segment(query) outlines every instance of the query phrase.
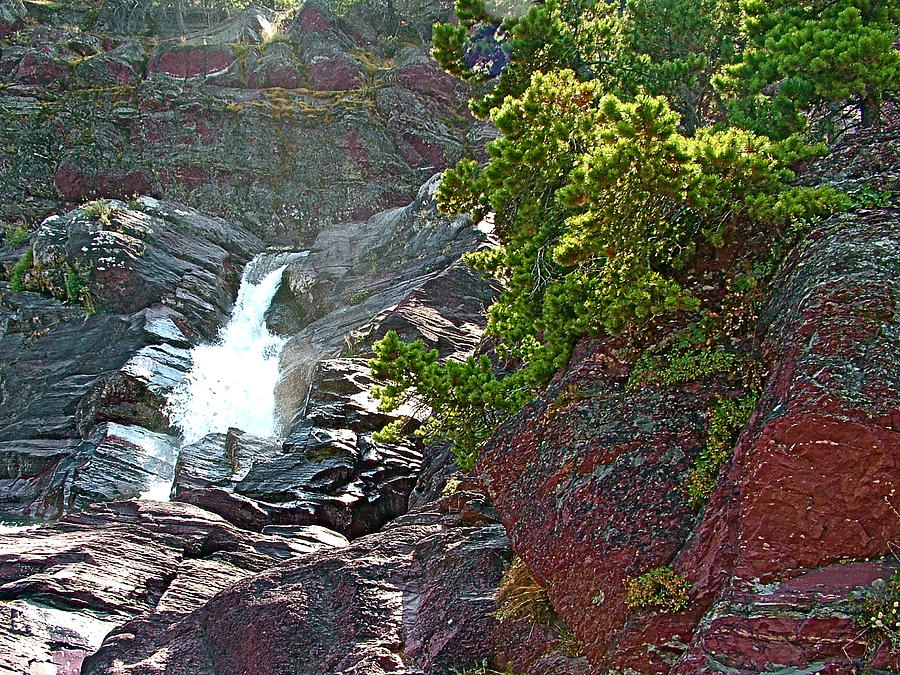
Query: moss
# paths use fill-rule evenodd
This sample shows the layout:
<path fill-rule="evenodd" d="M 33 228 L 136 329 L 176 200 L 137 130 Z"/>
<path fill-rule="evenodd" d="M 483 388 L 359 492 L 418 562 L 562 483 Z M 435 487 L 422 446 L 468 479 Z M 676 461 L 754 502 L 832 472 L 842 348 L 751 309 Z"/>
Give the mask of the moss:
<path fill-rule="evenodd" d="M 16 262 L 11 271 L 9 277 L 9 281 L 10 289 L 14 291 L 20 291 L 24 290 L 24 273 L 33 266 L 33 251 L 30 247 L 21 258 Z"/>
<path fill-rule="evenodd" d="M 727 373 L 738 373 L 746 358 L 742 355 L 728 352 L 719 347 L 698 349 L 693 347 L 678 347 L 664 354 L 643 353 L 635 364 L 627 382 L 627 388 L 635 389 L 643 385 L 654 384 L 669 386 L 708 379 Z"/>
<path fill-rule="evenodd" d="M 874 655 L 885 644 L 893 654 L 900 654 L 900 572 L 893 574 L 882 586 L 873 587 L 854 599 L 854 622 L 863 630 L 863 634 L 869 646 L 869 652 Z"/>
<path fill-rule="evenodd" d="M 675 612 L 680 611 L 687 607 L 689 600 L 688 592 L 690 587 L 684 576 L 677 573 L 669 567 L 657 567 L 635 578 L 628 578 L 624 580 L 626 588 L 625 602 L 626 606 L 633 610 L 656 610 L 660 612 Z"/>
<path fill-rule="evenodd" d="M 11 246 L 20 246 L 26 242 L 28 238 L 28 232 L 26 224 L 21 221 L 17 222 L 6 223 L 4 227 L 4 241 Z"/>
<path fill-rule="evenodd" d="M 366 71 L 368 75 L 373 76 L 380 72 L 393 69 L 396 65 L 396 57 L 381 57 L 368 50 L 362 49 L 349 50 L 348 54 L 360 63 Z"/>
<path fill-rule="evenodd" d="M 350 296 L 347 302 L 350 306 L 355 306 L 360 304 L 373 295 L 372 291 L 367 289 L 360 289 Z"/>
<path fill-rule="evenodd" d="M 67 264 L 66 267 L 66 297 L 67 301 L 80 303 L 88 314 L 94 314 L 96 311 L 94 304 L 87 286 L 77 272 L 72 266 Z"/>
<path fill-rule="evenodd" d="M 710 497 L 718 481 L 720 472 L 730 457 L 736 437 L 746 424 L 756 405 L 758 398 L 756 394 L 749 394 L 739 399 L 719 399 L 715 407 L 711 410 L 707 444 L 698 457 L 693 468 L 684 480 L 682 487 L 687 499 L 694 508 L 701 508 Z"/>
<path fill-rule="evenodd" d="M 548 419 L 552 419 L 562 410 L 587 398 L 587 394 L 573 383 L 559 393 L 552 403 L 547 407 L 545 415 Z"/>

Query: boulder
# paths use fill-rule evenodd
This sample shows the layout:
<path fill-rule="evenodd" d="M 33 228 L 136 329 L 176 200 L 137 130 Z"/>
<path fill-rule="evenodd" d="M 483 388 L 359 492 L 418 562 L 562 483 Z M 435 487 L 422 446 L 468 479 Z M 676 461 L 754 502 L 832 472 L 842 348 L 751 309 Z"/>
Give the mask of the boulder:
<path fill-rule="evenodd" d="M 555 608 L 584 642 L 587 655 L 597 672 L 681 673 L 782 671 L 857 672 L 871 656 L 873 668 L 897 669 L 897 655 L 866 653 L 866 635 L 854 621 L 854 598 L 893 573 L 896 566 L 883 561 L 900 535 L 893 488 L 900 480 L 896 451 L 900 446 L 900 363 L 898 326 L 900 221 L 894 208 L 837 215 L 813 230 L 785 262 L 758 325 L 758 345 L 769 375 L 758 404 L 705 510 L 696 516 L 684 502 L 679 485 L 704 441 L 705 413 L 715 395 L 732 395 L 724 381 L 622 392 L 629 354 L 613 339 L 585 342 L 546 392 L 505 425 L 484 450 L 477 468 L 517 551 L 547 590 Z M 625 579 L 668 564 L 690 584 L 688 607 L 676 613 L 630 610 L 624 605 Z"/>

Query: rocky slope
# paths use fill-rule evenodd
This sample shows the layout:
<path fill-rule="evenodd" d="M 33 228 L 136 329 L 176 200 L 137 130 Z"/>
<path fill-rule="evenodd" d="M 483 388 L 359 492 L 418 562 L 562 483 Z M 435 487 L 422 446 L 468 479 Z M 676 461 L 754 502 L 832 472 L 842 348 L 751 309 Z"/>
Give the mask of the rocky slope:
<path fill-rule="evenodd" d="M 426 58 L 429 26 L 450 6 L 417 2 L 306 3 L 291 13 L 256 7 L 228 14 L 197 6 L 179 16 L 162 2 L 0 0 L 0 178 L 0 217 L 7 220 L 0 255 L 0 520 L 43 526 L 0 533 L 0 673 L 111 674 L 277 673 L 385 675 L 507 672 L 522 675 L 900 672 L 900 660 L 874 632 L 860 627 L 861 601 L 897 571 L 900 392 L 900 285 L 900 138 L 896 129 L 855 136 L 803 172 L 806 182 L 832 182 L 856 195 L 857 209 L 815 226 L 785 259 L 744 342 L 761 366 L 668 386 L 633 378 L 637 354 L 626 338 L 585 340 L 548 388 L 491 438 L 472 477 L 458 475 L 444 446 L 377 443 L 371 434 L 394 418 L 378 410 L 366 364 L 373 342 L 392 330 L 457 359 L 483 349 L 484 310 L 498 290 L 459 262 L 462 252 L 490 244 L 490 238 L 465 218 L 449 219 L 436 211 L 434 174 L 487 133 L 462 111 L 467 93 Z M 285 267 L 265 321 L 285 341 L 276 391 L 278 434 L 268 438 L 229 427 L 184 445 L 165 400 L 191 368 L 190 348 L 213 339 L 231 314 L 242 271 L 253 258 L 257 275 Z M 760 399 L 706 505 L 696 509 L 682 490 L 683 479 L 710 442 L 711 409 L 758 387 Z M 664 565 L 686 584 L 688 603 L 673 613 L 626 603 L 628 581 Z M 685 323 L 676 316 L 649 327 L 662 342 Z M 710 254 L 704 272 L 719 275 L 728 262 Z M 150 491 L 169 491 L 171 503 L 141 498 Z"/>
<path fill-rule="evenodd" d="M 727 374 L 713 381 L 693 380 L 684 385 L 625 388 L 633 364 L 620 340 L 586 342 L 548 390 L 500 430 L 483 454 L 478 470 L 517 551 L 581 641 L 596 673 L 895 672 L 900 662 L 875 633 L 861 629 L 854 597 L 879 586 L 899 568 L 894 555 L 900 531 L 896 487 L 900 482 L 900 372 L 897 368 L 900 220 L 896 205 L 838 215 L 813 229 L 787 259 L 775 279 L 757 328 L 756 346 L 768 374 L 758 404 L 705 508 L 697 513 L 690 506 L 680 485 L 706 441 L 707 413 L 715 396 L 733 396 L 742 386 Z M 819 177 L 852 186 L 864 174 L 886 193 L 898 194 L 896 132 L 857 138 L 817 170 Z M 627 581 L 660 566 L 671 566 L 690 587 L 687 608 L 671 613 L 627 607 Z"/>

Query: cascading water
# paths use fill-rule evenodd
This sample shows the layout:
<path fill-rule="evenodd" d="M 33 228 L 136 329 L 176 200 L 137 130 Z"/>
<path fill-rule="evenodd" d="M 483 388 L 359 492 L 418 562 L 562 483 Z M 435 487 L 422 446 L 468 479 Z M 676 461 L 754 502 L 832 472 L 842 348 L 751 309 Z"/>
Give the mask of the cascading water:
<path fill-rule="evenodd" d="M 279 356 L 285 340 L 268 332 L 265 322 L 265 315 L 278 288 L 287 261 L 282 257 L 274 259 L 282 265 L 270 271 L 265 271 L 266 266 L 272 266 L 273 257 L 264 255 L 256 258 L 245 268 L 232 316 L 214 344 L 197 346 L 191 350 L 193 365 L 185 379 L 168 397 L 170 419 L 181 430 L 184 444 L 190 444 L 213 432 L 225 432 L 231 426 L 256 435 L 267 436 L 275 434 L 275 387 L 279 374 L 278 368 Z"/>

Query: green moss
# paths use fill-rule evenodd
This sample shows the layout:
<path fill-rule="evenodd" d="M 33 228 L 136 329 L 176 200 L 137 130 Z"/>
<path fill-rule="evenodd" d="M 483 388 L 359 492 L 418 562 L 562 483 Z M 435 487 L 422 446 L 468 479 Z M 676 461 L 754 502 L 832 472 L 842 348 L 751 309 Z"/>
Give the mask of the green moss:
<path fill-rule="evenodd" d="M 347 302 L 350 306 L 355 306 L 360 304 L 366 300 L 372 295 L 372 291 L 367 289 L 360 289 L 350 296 Z"/>
<path fill-rule="evenodd" d="M 552 419 L 560 411 L 587 398 L 587 394 L 573 383 L 561 392 L 547 408 L 546 415 L 547 419 Z"/>
<path fill-rule="evenodd" d="M 24 273 L 33 266 L 33 251 L 30 247 L 21 258 L 14 265 L 10 273 L 9 279 L 10 289 L 14 291 L 20 291 L 24 290 Z"/>
<path fill-rule="evenodd" d="M 682 486 L 688 500 L 694 508 L 701 508 L 710 497 L 718 481 L 720 472 L 730 457 L 734 442 L 746 424 L 756 405 L 758 398 L 756 394 L 750 394 L 738 399 L 719 399 L 716 406 L 711 410 L 707 444 L 698 457 L 693 468 L 686 477 Z"/>
<path fill-rule="evenodd" d="M 626 606 L 633 610 L 656 610 L 662 612 L 675 612 L 683 610 L 687 606 L 689 599 L 688 593 L 690 586 L 684 577 L 668 567 L 657 567 L 635 578 L 625 578 L 626 591 L 625 602 Z"/>
<path fill-rule="evenodd" d="M 80 303 L 84 308 L 86 312 L 89 316 L 97 312 L 95 307 L 87 285 L 74 268 L 70 265 L 66 263 L 66 298 L 67 302 Z"/>
<path fill-rule="evenodd" d="M 4 227 L 4 241 L 11 246 L 19 246 L 25 243 L 28 238 L 28 231 L 24 222 L 18 222 L 6 223 Z"/>
<path fill-rule="evenodd" d="M 627 382 L 627 388 L 635 389 L 643 385 L 654 384 L 668 386 L 709 379 L 727 373 L 736 373 L 747 358 L 742 355 L 729 352 L 717 347 L 700 349 L 678 346 L 664 354 L 643 353 L 635 364 Z"/>

